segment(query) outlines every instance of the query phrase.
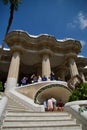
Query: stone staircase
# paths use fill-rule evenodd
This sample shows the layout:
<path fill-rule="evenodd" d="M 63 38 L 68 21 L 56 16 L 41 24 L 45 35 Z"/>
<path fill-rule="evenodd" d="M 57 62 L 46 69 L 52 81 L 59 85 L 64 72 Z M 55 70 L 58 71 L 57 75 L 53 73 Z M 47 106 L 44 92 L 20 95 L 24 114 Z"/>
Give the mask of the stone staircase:
<path fill-rule="evenodd" d="M 53 129 L 58 130 L 75 130 L 73 129 L 78 130 L 82 130 L 82 126 L 81 125 L 76 123 L 76 119 L 73 119 L 71 115 L 67 112 L 34 112 L 31 110 L 26 110 L 25 107 L 20 104 L 18 104 L 11 100 L 8 100 L 8 105 L 7 105 L 5 117 L 3 123 L 1 127 L 1 130 L 55 130 Z"/>
<path fill-rule="evenodd" d="M 16 112 L 20 111 L 18 112 L 23 111 L 27 111 L 32 112 L 33 110 L 29 108 L 29 109 L 25 106 L 23 105 L 25 104 L 23 104 L 18 101 L 16 101 L 8 97 L 8 102 L 6 110 L 7 112 L 12 111 L 16 111 L 14 112 L 18 111 Z M 17 100 L 17 99 L 16 98 L 16 100 Z"/>

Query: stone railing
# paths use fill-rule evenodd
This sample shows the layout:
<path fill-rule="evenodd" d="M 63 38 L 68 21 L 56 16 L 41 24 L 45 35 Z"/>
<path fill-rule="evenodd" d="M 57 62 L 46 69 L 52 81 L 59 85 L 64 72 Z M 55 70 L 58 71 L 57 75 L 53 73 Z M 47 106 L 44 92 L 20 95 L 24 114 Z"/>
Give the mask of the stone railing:
<path fill-rule="evenodd" d="M 45 110 L 43 105 L 41 105 L 35 104 L 33 100 L 28 97 L 27 97 L 20 93 L 14 90 L 13 90 L 9 91 L 9 93 L 7 95 L 8 97 L 14 100 L 14 101 L 20 103 L 18 104 L 22 104 L 22 106 L 23 106 L 28 110 L 37 111 L 37 112 L 41 111 L 44 112 Z"/>
<path fill-rule="evenodd" d="M 82 109 L 87 106 L 87 100 L 81 100 L 79 101 L 75 101 L 66 103 L 65 106 L 65 111 L 67 111 L 71 113 L 76 119 L 77 117 L 78 122 L 80 122 L 82 124 L 83 130 L 87 130 L 87 109 Z"/>
<path fill-rule="evenodd" d="M 7 104 L 8 98 L 5 96 L 4 95 L 0 101 L 0 125 L 1 127 L 5 114 L 5 112 Z"/>

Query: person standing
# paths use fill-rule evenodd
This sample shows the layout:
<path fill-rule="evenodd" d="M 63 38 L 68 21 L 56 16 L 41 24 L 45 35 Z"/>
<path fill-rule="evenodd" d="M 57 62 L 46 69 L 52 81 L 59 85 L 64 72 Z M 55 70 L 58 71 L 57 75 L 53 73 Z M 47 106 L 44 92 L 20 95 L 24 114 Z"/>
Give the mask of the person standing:
<path fill-rule="evenodd" d="M 58 105 L 58 109 L 61 111 L 64 111 L 64 104 L 60 98 Z"/>
<path fill-rule="evenodd" d="M 53 106 L 53 110 L 56 111 L 57 109 L 57 105 L 56 107 L 57 103 L 57 100 L 56 99 L 52 97 L 51 100 L 52 98 Z"/>
<path fill-rule="evenodd" d="M 24 85 L 28 84 L 27 83 L 28 78 L 27 77 L 23 77 L 22 81 L 21 79 L 21 84 Z"/>
<path fill-rule="evenodd" d="M 38 78 L 38 82 L 41 82 L 42 80 L 41 76 L 39 74 Z"/>
<path fill-rule="evenodd" d="M 31 77 L 31 83 L 34 83 L 35 74 L 32 74 Z"/>
<path fill-rule="evenodd" d="M 48 109 L 48 103 L 46 99 L 43 103 L 45 110 L 46 112 Z"/>
<path fill-rule="evenodd" d="M 53 80 L 55 80 L 55 75 L 53 71 L 50 73 L 50 78 L 51 82 Z"/>
<path fill-rule="evenodd" d="M 48 100 L 48 111 L 53 111 L 53 102 L 51 98 L 49 99 Z"/>

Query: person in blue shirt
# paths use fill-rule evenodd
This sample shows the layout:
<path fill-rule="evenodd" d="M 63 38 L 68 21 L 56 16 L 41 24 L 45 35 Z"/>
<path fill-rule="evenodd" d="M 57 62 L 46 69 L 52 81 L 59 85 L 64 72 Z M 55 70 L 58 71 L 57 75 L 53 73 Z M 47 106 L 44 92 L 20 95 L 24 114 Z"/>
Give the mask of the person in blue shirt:
<path fill-rule="evenodd" d="M 42 81 L 47 81 L 47 77 L 45 75 L 43 76 L 42 77 Z"/>

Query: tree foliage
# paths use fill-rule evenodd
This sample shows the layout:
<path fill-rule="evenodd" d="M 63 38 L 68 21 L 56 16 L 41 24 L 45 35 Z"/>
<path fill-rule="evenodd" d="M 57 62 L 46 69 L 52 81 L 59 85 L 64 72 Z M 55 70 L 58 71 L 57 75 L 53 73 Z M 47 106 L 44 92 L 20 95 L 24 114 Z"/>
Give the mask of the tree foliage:
<path fill-rule="evenodd" d="M 10 3 L 10 14 L 8 22 L 8 24 L 5 35 L 7 34 L 11 26 L 13 18 L 14 13 L 15 12 L 13 11 L 18 9 L 18 6 L 21 1 L 22 0 L 3 0 L 3 3 L 6 4 Z"/>
<path fill-rule="evenodd" d="M 19 3 L 21 3 L 21 0 L 2 0 L 4 4 L 6 4 L 10 3 L 10 5 L 13 4 L 14 5 L 14 9 L 17 10 L 18 8 Z"/>
<path fill-rule="evenodd" d="M 0 80 L 0 92 L 4 91 L 3 90 L 2 82 Z"/>
<path fill-rule="evenodd" d="M 71 96 L 70 94 L 69 101 L 83 100 L 87 100 L 87 83 L 81 83 L 78 88 L 77 88 L 73 90 Z"/>
<path fill-rule="evenodd" d="M 9 2 L 10 6 L 10 15 L 8 21 L 6 30 L 4 38 L 6 36 L 9 31 L 12 24 L 14 13 L 14 11 L 18 9 L 18 6 L 20 2 L 21 4 L 21 0 L 2 0 L 4 4 L 8 4 Z M 2 48 L 0 54 L 0 59 L 1 59 L 3 51 L 4 46 L 5 44 L 4 39 L 2 43 Z"/>

